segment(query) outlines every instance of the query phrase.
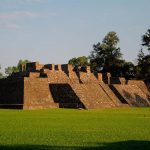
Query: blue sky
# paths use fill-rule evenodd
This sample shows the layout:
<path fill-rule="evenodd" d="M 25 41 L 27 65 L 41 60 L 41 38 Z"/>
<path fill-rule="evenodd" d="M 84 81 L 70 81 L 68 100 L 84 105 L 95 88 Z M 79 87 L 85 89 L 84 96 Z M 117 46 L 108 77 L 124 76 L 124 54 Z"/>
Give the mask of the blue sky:
<path fill-rule="evenodd" d="M 70 58 L 85 55 L 87 57 L 92 49 L 92 45 L 102 41 L 105 35 L 110 31 L 116 31 L 120 39 L 119 46 L 123 54 L 123 58 L 134 62 L 141 47 L 141 37 L 150 26 L 150 0 L 0 0 L 0 63 L 3 69 L 8 66 L 16 65 L 19 59 L 28 59 L 32 61 L 38 61 L 42 63 L 66 63 Z"/>

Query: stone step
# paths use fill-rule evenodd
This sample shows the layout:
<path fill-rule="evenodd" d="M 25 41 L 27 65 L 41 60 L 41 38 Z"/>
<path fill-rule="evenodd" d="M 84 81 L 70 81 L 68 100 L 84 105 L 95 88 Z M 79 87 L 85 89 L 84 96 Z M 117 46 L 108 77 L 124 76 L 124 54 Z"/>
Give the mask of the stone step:
<path fill-rule="evenodd" d="M 109 98 L 106 94 L 100 87 L 98 83 L 91 83 L 89 84 L 72 84 L 71 86 L 72 88 L 78 96 L 83 104 L 84 104 L 87 109 L 93 108 L 108 107 L 112 107 L 116 106 L 114 104 Z"/>
<path fill-rule="evenodd" d="M 127 103 L 131 106 L 143 107 L 150 106 L 150 103 L 147 96 L 138 86 L 134 85 L 113 85 L 113 86 L 123 98 L 125 100 L 126 100 Z"/>

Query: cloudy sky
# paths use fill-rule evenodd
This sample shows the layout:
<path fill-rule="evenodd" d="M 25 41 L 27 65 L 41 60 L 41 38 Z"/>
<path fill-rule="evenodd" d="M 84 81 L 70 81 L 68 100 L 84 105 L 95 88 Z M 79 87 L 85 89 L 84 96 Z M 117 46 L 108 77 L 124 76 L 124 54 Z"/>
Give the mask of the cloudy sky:
<path fill-rule="evenodd" d="M 16 65 L 19 59 L 28 59 L 32 61 L 38 61 L 42 63 L 66 63 L 71 58 L 76 56 L 89 55 L 92 49 L 92 45 L 102 41 L 103 37 L 110 31 L 116 31 L 120 39 L 119 45 L 123 54 L 124 59 L 131 61 L 135 61 L 137 54 L 141 47 L 141 37 L 150 26 L 150 0 L 0 0 L 0 63 L 3 69 L 8 66 Z"/>

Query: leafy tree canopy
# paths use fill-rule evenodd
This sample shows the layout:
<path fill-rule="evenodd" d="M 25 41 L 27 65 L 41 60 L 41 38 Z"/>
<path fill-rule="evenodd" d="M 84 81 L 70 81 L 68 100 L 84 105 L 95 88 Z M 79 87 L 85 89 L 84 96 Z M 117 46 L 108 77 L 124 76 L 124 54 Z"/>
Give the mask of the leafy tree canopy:
<path fill-rule="evenodd" d="M 142 45 L 146 47 L 147 47 L 148 51 L 149 51 L 149 55 L 145 55 L 142 50 L 139 52 L 138 57 L 138 64 L 136 69 L 137 73 L 137 77 L 141 79 L 146 79 L 150 80 L 150 29 L 148 29 L 146 33 L 142 36 Z"/>
<path fill-rule="evenodd" d="M 136 72 L 137 78 L 142 79 L 150 79 L 150 55 L 145 55 L 142 50 L 141 50 L 138 55 L 138 65 L 136 67 Z"/>
<path fill-rule="evenodd" d="M 88 64 L 88 58 L 86 56 L 82 56 L 80 57 L 75 58 L 77 57 L 75 57 L 69 60 L 68 63 L 68 64 L 72 64 L 74 66 L 87 66 Z"/>
<path fill-rule="evenodd" d="M 28 60 L 19 60 L 19 61 L 17 65 L 18 66 L 14 66 L 10 67 L 10 66 L 6 68 L 5 69 L 5 73 L 10 76 L 12 73 L 20 72 L 22 69 L 22 65 L 24 65 L 29 62 L 31 61 Z"/>
<path fill-rule="evenodd" d="M 31 61 L 27 60 L 19 60 L 18 64 L 17 65 L 18 70 L 21 71 L 22 71 L 22 65 L 25 65 Z"/>
<path fill-rule="evenodd" d="M 116 33 L 117 32 L 111 31 L 113 32 L 109 32 L 104 38 L 102 42 L 103 43 L 98 43 L 93 45 L 93 49 L 89 57 L 90 58 L 90 62 L 91 64 L 92 70 L 97 71 L 108 72 L 112 72 L 112 68 L 115 66 L 119 65 L 122 57 L 122 52 L 121 54 L 120 49 L 117 45 L 119 41 L 119 39 Z"/>
<path fill-rule="evenodd" d="M 3 75 L 0 71 L 0 79 L 4 78 L 3 77 Z M 0 65 L 0 69 L 1 71 L 1 67 Z"/>
<path fill-rule="evenodd" d="M 147 47 L 150 54 L 150 29 L 148 29 L 146 33 L 142 36 L 142 45 Z"/>

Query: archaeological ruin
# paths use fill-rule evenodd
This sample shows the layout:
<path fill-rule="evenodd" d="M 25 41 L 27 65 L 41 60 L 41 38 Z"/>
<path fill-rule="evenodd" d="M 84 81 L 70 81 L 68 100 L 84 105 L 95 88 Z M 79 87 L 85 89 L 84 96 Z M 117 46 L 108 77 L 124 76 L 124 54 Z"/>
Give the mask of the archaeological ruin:
<path fill-rule="evenodd" d="M 82 68 L 76 68 L 71 65 L 67 64 L 57 65 L 52 64 L 42 65 L 36 62 L 32 62 L 22 66 L 22 72 L 15 73 L 8 77 L 0 80 L 0 108 L 7 108 L 30 109 L 34 109 L 57 108 L 73 108 L 94 109 L 101 108 L 124 107 L 150 107 L 150 93 L 144 81 L 140 80 L 126 80 L 123 78 L 116 77 L 112 77 L 109 73 L 105 74 L 99 73 L 95 75 L 92 73 L 89 66 Z"/>

